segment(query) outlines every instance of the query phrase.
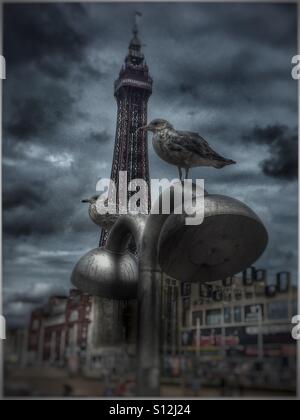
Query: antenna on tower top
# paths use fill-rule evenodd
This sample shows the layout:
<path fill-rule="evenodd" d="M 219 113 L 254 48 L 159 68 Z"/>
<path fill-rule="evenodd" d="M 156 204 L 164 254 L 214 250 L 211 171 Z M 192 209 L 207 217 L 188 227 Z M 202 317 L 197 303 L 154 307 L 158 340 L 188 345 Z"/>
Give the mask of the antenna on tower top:
<path fill-rule="evenodd" d="M 134 16 L 134 22 L 133 31 L 135 35 L 138 33 L 140 20 L 142 16 L 143 16 L 141 12 L 137 11 L 135 11 Z"/>

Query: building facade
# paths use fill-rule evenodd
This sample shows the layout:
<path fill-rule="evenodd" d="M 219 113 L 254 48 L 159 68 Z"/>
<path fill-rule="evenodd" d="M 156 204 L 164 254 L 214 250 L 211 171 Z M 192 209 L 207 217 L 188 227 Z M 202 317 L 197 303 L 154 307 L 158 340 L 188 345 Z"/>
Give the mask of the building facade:
<path fill-rule="evenodd" d="M 88 336 L 90 328 L 92 305 L 92 298 L 75 290 L 72 290 L 69 297 L 59 296 L 53 296 L 45 306 L 32 312 L 28 333 L 27 362 L 29 364 L 43 363 L 55 364 L 64 366 L 67 362 L 69 356 L 78 356 L 83 357 L 86 355 L 88 346 Z"/>
<path fill-rule="evenodd" d="M 286 272 L 278 273 L 275 280 L 267 279 L 267 272 L 252 267 L 239 276 L 210 284 L 201 284 L 182 283 L 165 276 L 163 284 L 162 337 L 162 359 L 164 378 L 168 378 L 176 381 L 195 372 L 200 368 L 208 369 L 206 374 L 201 371 L 201 376 L 207 381 L 207 385 L 221 385 L 215 381 L 223 375 L 229 375 L 235 363 L 241 367 L 239 373 L 243 381 L 250 377 L 252 384 L 246 386 L 258 388 L 261 384 L 253 381 L 260 381 L 262 377 L 267 378 L 269 382 L 263 384 L 263 389 L 273 388 L 291 392 L 295 389 L 296 369 L 296 344 L 291 335 L 292 326 L 291 320 L 298 312 L 298 299 L 297 288 L 293 285 L 290 273 Z M 6 344 L 8 361 L 25 365 L 48 365 L 68 368 L 71 373 L 77 373 L 104 379 L 114 374 L 119 378 L 134 373 L 136 357 L 136 306 L 133 302 L 122 307 L 122 330 L 119 337 L 119 346 L 111 345 L 103 346 L 98 344 L 98 335 L 94 327 L 102 318 L 98 303 L 92 297 L 73 290 L 68 298 L 60 296 L 50 298 L 49 303 L 33 312 L 28 330 L 10 332 Z M 263 365 L 262 369 L 271 371 L 263 374 L 261 370 L 255 375 L 256 367 L 259 363 Z M 114 314 L 112 306 L 106 315 L 113 318 Z M 112 342 L 114 330 L 109 332 Z"/>
<path fill-rule="evenodd" d="M 118 339 L 120 344 L 117 348 L 115 345 L 99 346 L 99 334 L 95 327 L 101 321 L 103 313 L 99 313 L 99 305 L 95 298 L 87 294 L 83 294 L 77 290 L 71 290 L 70 296 L 54 296 L 49 299 L 48 303 L 32 312 L 28 329 L 12 331 L 7 341 L 7 354 L 11 362 L 21 363 L 23 365 L 48 365 L 68 368 L 71 373 L 82 373 L 87 375 L 100 377 L 107 369 L 107 374 L 117 366 L 124 370 L 122 366 L 130 364 L 130 355 L 135 355 L 133 329 L 130 324 L 132 317 L 124 307 L 123 315 L 123 328 Z M 105 340 L 115 342 L 113 335 L 115 330 L 113 328 Z M 114 311 L 107 305 L 108 310 L 107 317 L 113 317 Z M 128 362 L 124 363 L 127 356 Z"/>
<path fill-rule="evenodd" d="M 266 270 L 261 270 L 251 267 L 239 276 L 210 284 L 201 284 L 180 283 L 169 278 L 165 278 L 164 335 L 163 358 L 164 362 L 164 374 L 175 378 L 201 367 L 210 367 L 211 381 L 226 373 L 226 368 L 235 364 L 245 365 L 245 371 L 241 373 L 241 380 L 248 375 L 252 381 L 260 380 L 261 372 L 255 377 L 255 370 L 258 362 L 263 365 L 263 370 L 268 368 L 273 371 L 268 383 L 263 384 L 264 389 L 273 388 L 294 391 L 296 384 L 296 359 L 297 345 L 291 334 L 292 328 L 291 320 L 298 312 L 298 288 L 294 286 L 289 272 L 278 273 L 275 279 L 268 279 Z M 258 388 L 258 384 L 253 382 L 252 387 Z M 205 376 L 202 371 L 201 376 Z"/>

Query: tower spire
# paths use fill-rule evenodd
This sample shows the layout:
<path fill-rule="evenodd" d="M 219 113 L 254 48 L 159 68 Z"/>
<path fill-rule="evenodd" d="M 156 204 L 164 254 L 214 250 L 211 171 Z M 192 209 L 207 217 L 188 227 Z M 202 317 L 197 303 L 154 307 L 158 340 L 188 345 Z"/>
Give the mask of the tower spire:
<path fill-rule="evenodd" d="M 144 55 L 142 51 L 142 44 L 139 37 L 139 21 L 142 16 L 142 14 L 141 13 L 136 11 L 134 15 L 133 33 L 133 37 L 130 42 L 129 47 L 129 52 L 126 59 L 126 65 L 129 66 L 131 65 L 136 67 L 137 66 L 144 66 Z"/>
<path fill-rule="evenodd" d="M 138 11 L 135 11 L 134 16 L 134 18 L 133 33 L 136 37 L 138 35 L 139 29 L 139 23 L 141 16 L 142 18 L 142 13 Z"/>

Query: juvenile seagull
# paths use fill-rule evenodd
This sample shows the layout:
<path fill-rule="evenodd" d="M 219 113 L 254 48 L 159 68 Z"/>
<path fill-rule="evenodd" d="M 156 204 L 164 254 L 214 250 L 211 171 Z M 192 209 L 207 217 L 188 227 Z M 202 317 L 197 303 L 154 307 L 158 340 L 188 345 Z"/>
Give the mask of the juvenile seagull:
<path fill-rule="evenodd" d="M 117 214 L 113 214 L 107 213 L 103 215 L 98 212 L 96 203 L 99 197 L 97 194 L 89 199 L 86 199 L 82 200 L 82 203 L 89 203 L 89 215 L 93 222 L 97 225 L 101 227 L 105 230 L 110 231 L 118 219 L 118 215 Z"/>
<path fill-rule="evenodd" d="M 170 164 L 178 167 L 181 182 L 183 179 L 182 169 L 185 169 L 186 173 L 186 178 L 188 178 L 190 168 L 204 166 L 213 167 L 219 169 L 231 164 L 235 164 L 235 161 L 225 158 L 216 153 L 209 145 L 199 134 L 195 133 L 175 130 L 173 126 L 168 121 L 160 119 L 155 119 L 148 125 L 139 129 L 150 131 L 154 134 L 153 139 L 153 146 L 156 153 L 161 159 Z"/>

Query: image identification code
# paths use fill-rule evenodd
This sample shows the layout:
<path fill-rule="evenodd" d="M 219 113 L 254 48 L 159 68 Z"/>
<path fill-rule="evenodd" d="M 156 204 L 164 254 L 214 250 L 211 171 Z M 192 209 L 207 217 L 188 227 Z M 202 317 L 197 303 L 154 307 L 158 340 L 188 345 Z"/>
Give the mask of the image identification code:
<path fill-rule="evenodd" d="M 191 410 L 189 405 L 185 406 L 181 405 L 155 405 L 153 408 L 153 415 L 169 415 L 175 417 L 179 415 L 189 415 L 191 414 Z"/>

